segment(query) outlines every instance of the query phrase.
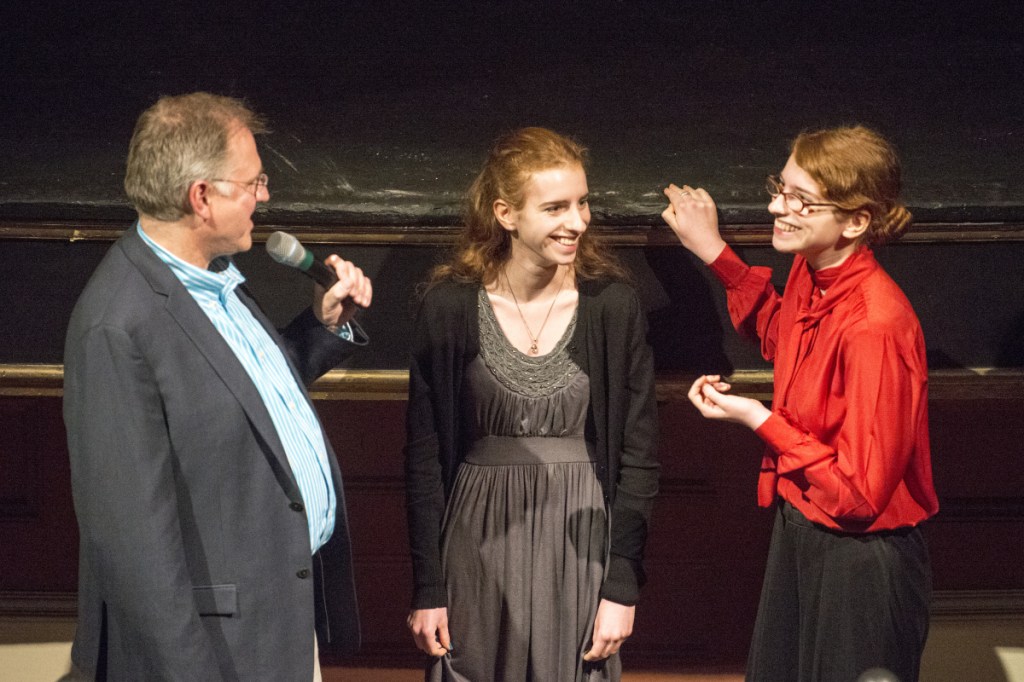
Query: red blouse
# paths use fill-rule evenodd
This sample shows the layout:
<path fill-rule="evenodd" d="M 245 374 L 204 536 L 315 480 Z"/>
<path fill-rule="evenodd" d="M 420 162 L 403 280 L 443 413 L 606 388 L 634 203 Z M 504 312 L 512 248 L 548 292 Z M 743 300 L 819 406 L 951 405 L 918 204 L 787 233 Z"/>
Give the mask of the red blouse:
<path fill-rule="evenodd" d="M 841 531 L 866 532 L 916 525 L 938 512 L 938 502 L 932 482 L 927 409 L 927 367 L 924 340 L 918 319 L 902 291 L 878 264 L 869 248 L 862 247 L 840 265 L 815 273 L 801 256 L 796 256 L 782 298 L 773 290 L 770 268 L 748 267 L 728 246 L 710 267 L 726 288 L 729 313 L 736 329 L 746 336 L 760 338 L 763 357 L 775 364 L 772 414 L 756 432 L 768 446 L 762 460 L 757 503 L 768 507 L 777 495 L 793 504 L 810 520 Z"/>

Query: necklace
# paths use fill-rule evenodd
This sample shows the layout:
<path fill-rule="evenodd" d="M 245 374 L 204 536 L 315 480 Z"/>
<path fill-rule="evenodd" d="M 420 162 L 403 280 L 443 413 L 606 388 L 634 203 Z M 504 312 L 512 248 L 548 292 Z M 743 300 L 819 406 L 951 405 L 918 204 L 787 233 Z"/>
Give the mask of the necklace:
<path fill-rule="evenodd" d="M 507 274 L 507 271 L 503 270 L 504 275 L 510 292 L 518 312 L 530 339 L 531 343 L 528 352 L 529 355 L 538 355 L 538 341 L 549 318 L 553 309 L 558 296 L 563 287 L 569 268 L 566 268 L 558 289 L 553 297 L 551 305 L 536 336 L 532 332 L 522 311 Z"/>

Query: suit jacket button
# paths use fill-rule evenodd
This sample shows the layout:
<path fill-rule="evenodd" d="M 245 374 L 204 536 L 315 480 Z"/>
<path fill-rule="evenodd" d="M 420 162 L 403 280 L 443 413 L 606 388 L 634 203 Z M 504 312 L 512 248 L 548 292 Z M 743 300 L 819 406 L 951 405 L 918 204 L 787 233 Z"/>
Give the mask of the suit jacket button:
<path fill-rule="evenodd" d="M 289 506 L 293 511 L 298 512 L 303 512 L 304 508 L 303 504 L 298 502 L 292 502 Z"/>
<path fill-rule="evenodd" d="M 303 568 L 296 572 L 297 577 L 301 579 L 305 579 L 309 577 L 310 573 L 308 569 Z"/>

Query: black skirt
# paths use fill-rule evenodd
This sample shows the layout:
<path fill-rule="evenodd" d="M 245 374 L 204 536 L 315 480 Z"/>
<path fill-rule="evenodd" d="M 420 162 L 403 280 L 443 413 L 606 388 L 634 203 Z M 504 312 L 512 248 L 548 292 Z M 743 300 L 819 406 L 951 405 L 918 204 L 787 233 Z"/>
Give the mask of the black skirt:
<path fill-rule="evenodd" d="M 893 672 L 901 682 L 915 682 L 918 678 L 920 660 L 928 632 L 932 581 L 928 551 L 919 527 L 860 534 L 841 533 L 812 522 L 787 502 L 779 502 L 747 667 L 746 680 L 753 682 L 855 682 L 864 671 L 878 667 Z"/>

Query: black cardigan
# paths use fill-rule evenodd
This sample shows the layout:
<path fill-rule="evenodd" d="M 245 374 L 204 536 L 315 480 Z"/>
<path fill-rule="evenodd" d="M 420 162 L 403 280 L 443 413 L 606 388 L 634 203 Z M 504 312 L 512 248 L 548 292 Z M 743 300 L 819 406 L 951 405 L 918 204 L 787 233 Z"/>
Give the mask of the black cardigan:
<path fill-rule="evenodd" d="M 606 502 L 610 509 L 611 538 L 610 559 L 600 597 L 624 604 L 636 604 L 645 578 L 642 561 L 651 507 L 658 490 L 657 425 L 652 352 L 646 341 L 646 321 L 634 291 L 626 284 L 607 281 L 580 282 L 577 325 L 569 346 L 570 355 L 590 379 L 590 398 L 585 435 L 594 450 Z M 447 500 L 467 448 L 459 420 L 461 392 L 465 368 L 479 353 L 477 297 L 480 285 L 445 282 L 430 288 L 420 306 L 412 348 L 407 419 L 406 470 L 407 515 L 414 574 L 413 609 L 448 606 L 440 558 L 442 524 Z"/>

